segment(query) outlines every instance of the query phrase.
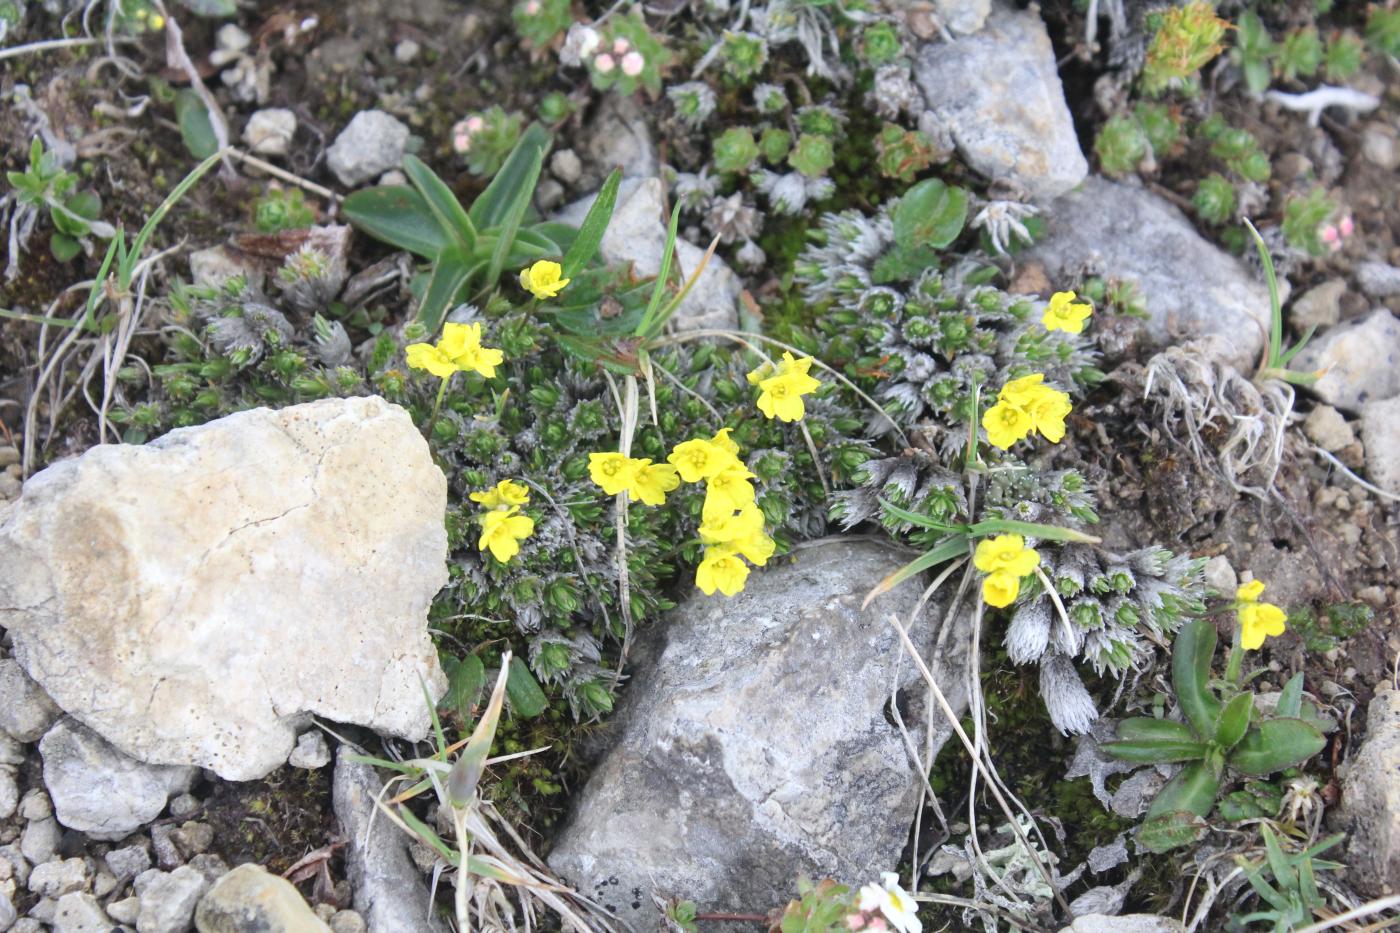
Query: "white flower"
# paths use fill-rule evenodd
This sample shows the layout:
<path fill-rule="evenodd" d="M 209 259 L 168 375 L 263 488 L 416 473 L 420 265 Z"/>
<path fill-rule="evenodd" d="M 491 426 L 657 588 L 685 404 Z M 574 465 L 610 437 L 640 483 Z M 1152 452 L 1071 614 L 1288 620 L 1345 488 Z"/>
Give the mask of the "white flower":
<path fill-rule="evenodd" d="M 869 884 L 861 888 L 857 905 L 860 910 L 866 912 L 879 911 L 899 933 L 921 933 L 922 926 L 917 914 L 917 904 L 899 884 L 897 874 L 890 872 L 882 872 L 883 885 Z"/>

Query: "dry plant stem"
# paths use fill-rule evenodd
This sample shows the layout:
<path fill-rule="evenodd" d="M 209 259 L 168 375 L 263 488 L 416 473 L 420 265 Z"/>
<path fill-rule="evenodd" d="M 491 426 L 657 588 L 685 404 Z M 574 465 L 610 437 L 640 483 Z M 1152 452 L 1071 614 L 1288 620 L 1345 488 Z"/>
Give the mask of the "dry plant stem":
<path fill-rule="evenodd" d="M 1067 644 L 1075 644 L 1075 634 L 1063 603 L 1052 582 L 1041 567 L 1037 565 L 1035 572 L 1044 587 L 1065 627 L 1069 640 Z"/>
<path fill-rule="evenodd" d="M 235 159 L 277 179 L 297 186 L 328 201 L 338 204 L 344 200 L 342 195 L 250 154 L 244 152 L 231 146 L 226 153 Z"/>
<path fill-rule="evenodd" d="M 1389 501 L 1400 501 L 1400 496 L 1389 493 L 1363 479 L 1351 470 L 1337 458 L 1329 452 L 1317 445 L 1311 445 L 1311 449 L 1341 471 L 1345 476 L 1365 489 L 1369 492 Z"/>
<path fill-rule="evenodd" d="M 0 60 L 17 57 L 28 53 L 100 44 L 102 40 L 92 37 L 77 37 L 72 38 L 45 40 L 5 49 L 0 51 Z M 124 38 L 119 41 L 125 44 L 133 44 L 135 39 Z"/>
<path fill-rule="evenodd" d="M 1035 852 L 1016 820 L 1011 808 L 996 785 L 986 773 L 985 766 L 974 745 L 963 729 L 957 716 L 897 616 L 891 614 L 889 621 L 896 628 L 906 652 L 910 655 L 954 732 L 972 757 L 973 770 L 982 772 L 988 781 L 988 786 L 1021 845 L 1029 852 Z M 1035 861 L 1037 870 L 1068 914 L 1068 905 L 1058 891 L 1049 872 L 1037 857 Z"/>
<path fill-rule="evenodd" d="M 1299 929 L 1295 933 L 1322 933 L 1348 922 L 1398 907 L 1400 907 L 1400 895 L 1392 895 L 1387 897 L 1374 900 L 1318 923 Z"/>
<path fill-rule="evenodd" d="M 235 174 L 228 160 L 229 139 L 227 122 L 219 105 L 203 81 L 196 66 L 190 58 L 183 44 L 183 34 L 178 22 L 166 8 L 162 0 L 151 0 L 165 21 L 167 61 L 170 67 L 182 71 L 188 78 L 192 87 L 205 106 L 218 147 L 224 151 L 222 173 L 226 175 Z"/>

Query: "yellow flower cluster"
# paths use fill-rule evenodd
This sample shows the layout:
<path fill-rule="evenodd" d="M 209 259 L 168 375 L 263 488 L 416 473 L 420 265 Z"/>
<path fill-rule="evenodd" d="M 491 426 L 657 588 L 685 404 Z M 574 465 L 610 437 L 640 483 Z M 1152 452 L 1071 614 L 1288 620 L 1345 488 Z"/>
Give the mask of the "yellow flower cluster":
<path fill-rule="evenodd" d="M 481 324 L 447 323 L 437 344 L 417 343 L 406 347 L 406 359 L 409 367 L 425 370 L 442 379 L 446 379 L 458 371 L 475 371 L 487 379 L 495 377 L 495 368 L 503 362 L 502 350 L 481 346 Z"/>
<path fill-rule="evenodd" d="M 1092 307 L 1089 303 L 1076 302 L 1076 294 L 1072 291 L 1053 293 L 1041 321 L 1048 331 L 1062 330 L 1072 334 L 1079 334 L 1083 332 L 1085 323 L 1092 313 Z"/>
<path fill-rule="evenodd" d="M 1240 646 L 1247 650 L 1256 650 L 1261 647 L 1266 637 L 1277 637 L 1286 631 L 1286 613 L 1279 606 L 1258 601 L 1265 587 L 1263 581 L 1255 580 L 1239 587 L 1237 591 L 1238 608 L 1237 613 L 1241 628 Z"/>
<path fill-rule="evenodd" d="M 1026 547 L 1022 535 L 1007 534 L 985 539 L 979 542 L 974 553 L 974 566 L 987 575 L 983 582 L 983 598 L 988 605 L 1000 608 L 1008 606 L 1019 596 L 1021 578 L 1034 572 L 1040 563 L 1040 556 L 1036 550 Z"/>
<path fill-rule="evenodd" d="M 482 531 L 478 546 L 481 552 L 489 551 L 499 562 L 506 563 L 520 552 L 520 543 L 534 532 L 534 520 L 520 512 L 521 507 L 527 504 L 529 499 L 529 488 L 509 480 L 502 480 L 493 488 L 484 492 L 476 492 L 469 495 L 470 500 L 481 505 L 486 511 L 480 516 Z"/>
<path fill-rule="evenodd" d="M 678 487 L 680 481 L 675 467 L 665 464 L 655 464 L 648 458 L 631 458 L 617 452 L 591 453 L 589 459 L 590 478 L 609 495 L 616 495 L 626 490 L 630 497 L 647 505 L 658 506 L 664 504 L 666 493 Z"/>
<path fill-rule="evenodd" d="M 775 417 L 785 422 L 801 421 L 805 413 L 804 395 L 812 393 L 821 387 L 821 382 L 808 374 L 813 361 L 810 357 L 794 358 L 790 352 L 784 351 L 782 361 L 775 366 L 766 362 L 746 375 L 748 382 L 759 387 L 761 393 L 757 401 L 757 407 L 770 420 Z"/>
<path fill-rule="evenodd" d="M 572 280 L 562 277 L 562 266 L 555 262 L 542 260 L 535 263 L 520 273 L 520 283 L 523 288 L 531 293 L 537 298 L 555 298 L 563 288 Z"/>
<path fill-rule="evenodd" d="M 1039 372 L 1006 383 L 1001 390 L 996 403 L 983 414 L 982 423 L 993 446 L 1005 450 L 1035 431 L 1053 443 L 1058 443 L 1065 435 L 1065 417 L 1073 410 L 1067 393 L 1043 385 L 1044 375 Z"/>
<path fill-rule="evenodd" d="M 709 439 L 698 438 L 679 443 L 667 458 L 685 482 L 705 482 L 706 490 L 699 536 L 706 547 L 704 557 L 696 572 L 696 583 L 707 596 L 718 590 L 729 597 L 743 589 L 750 571 L 745 560 L 762 567 L 775 551 L 776 543 L 765 533 L 765 518 L 755 501 L 754 476 L 738 457 L 739 447 L 729 436 L 730 429 L 724 428 Z"/>

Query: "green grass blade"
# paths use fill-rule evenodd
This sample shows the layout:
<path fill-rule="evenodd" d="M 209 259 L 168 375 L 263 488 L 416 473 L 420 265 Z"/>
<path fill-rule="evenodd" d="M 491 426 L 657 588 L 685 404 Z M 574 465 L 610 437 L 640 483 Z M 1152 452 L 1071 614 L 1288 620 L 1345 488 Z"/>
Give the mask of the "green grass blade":
<path fill-rule="evenodd" d="M 522 134 L 515 147 L 489 185 L 473 203 L 468 214 L 479 230 L 500 225 L 505 221 L 509 206 L 518 190 L 524 187 L 533 193 L 540 170 L 534 165 L 537 152 L 541 160 L 551 144 L 551 139 L 547 131 L 537 123 L 532 123 Z"/>
<path fill-rule="evenodd" d="M 910 511 L 894 504 L 883 498 L 878 501 L 886 513 L 916 526 L 948 533 L 960 532 L 964 534 L 968 532 L 967 526 L 961 526 L 937 521 L 931 517 Z"/>
<path fill-rule="evenodd" d="M 223 156 L 222 150 L 211 155 L 194 168 L 171 192 L 156 209 L 143 225 L 131 247 L 129 254 L 124 257 L 118 269 L 118 284 L 123 291 L 129 287 L 134 267 L 155 229 L 173 207 Z"/>
<path fill-rule="evenodd" d="M 1038 523 L 998 519 L 993 519 L 976 523 L 970 526 L 970 531 L 973 536 L 984 536 L 998 534 L 1019 534 L 1046 540 L 1093 544 L 1099 543 L 1101 538 L 1073 529 Z"/>
<path fill-rule="evenodd" d="M 647 337 L 654 335 L 653 324 L 660 309 L 674 257 L 681 205 L 678 201 L 673 210 L 669 225 L 661 263 L 650 300 L 637 329 L 636 336 Z"/>
<path fill-rule="evenodd" d="M 1246 218 L 1244 222 L 1251 234 L 1260 257 L 1269 290 L 1271 307 L 1271 324 L 1268 355 L 1265 365 L 1265 369 L 1278 369 L 1284 365 L 1280 358 L 1282 340 L 1283 320 L 1276 272 L 1272 258 L 1262 237 L 1250 221 Z"/>
<path fill-rule="evenodd" d="M 622 174 L 620 169 L 615 169 L 607 178 L 579 228 L 578 234 L 562 260 L 562 277 L 571 278 L 584 268 L 597 252 L 613 215 Z"/>
<path fill-rule="evenodd" d="M 869 592 L 862 603 L 862 610 L 875 599 L 912 577 L 939 564 L 968 553 L 969 542 L 967 538 L 960 535 L 943 540 L 922 555 L 888 576 Z"/>
<path fill-rule="evenodd" d="M 523 186 L 517 189 L 507 211 L 506 217 L 498 229 L 496 243 L 492 253 L 486 276 L 486 288 L 494 287 L 498 281 L 512 249 L 523 218 L 530 205 L 534 190 L 533 185 L 527 187 Z M 527 174 L 537 178 L 541 170 L 544 153 L 542 149 L 536 149 Z"/>

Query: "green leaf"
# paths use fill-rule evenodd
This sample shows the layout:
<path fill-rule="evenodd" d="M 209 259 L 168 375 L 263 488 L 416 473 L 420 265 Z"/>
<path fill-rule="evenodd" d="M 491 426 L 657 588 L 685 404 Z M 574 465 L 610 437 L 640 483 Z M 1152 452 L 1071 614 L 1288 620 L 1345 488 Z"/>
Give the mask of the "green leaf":
<path fill-rule="evenodd" d="M 418 313 L 418 319 L 431 335 L 436 334 L 461 291 L 484 263 L 478 262 L 470 265 L 454 248 L 444 251 L 434 264 Z"/>
<path fill-rule="evenodd" d="M 455 243 L 465 256 L 470 256 L 476 245 L 477 229 L 449 186 L 423 162 L 411 153 L 403 156 L 403 167 L 407 176 L 420 195 L 443 233 Z"/>
<path fill-rule="evenodd" d="M 607 178 L 579 228 L 577 236 L 562 260 L 564 278 L 573 278 L 595 255 L 600 245 L 614 211 L 622 173 L 620 169 L 615 169 Z"/>
<path fill-rule="evenodd" d="M 885 578 L 867 594 L 862 603 L 862 610 L 876 598 L 913 576 L 958 556 L 966 556 L 969 552 L 969 540 L 965 537 L 960 535 L 943 540 L 922 555 Z"/>
<path fill-rule="evenodd" d="M 50 236 L 49 245 L 50 251 L 56 261 L 66 263 L 75 258 L 81 251 L 81 245 L 77 239 L 63 233 L 55 231 Z"/>
<path fill-rule="evenodd" d="M 887 514 L 919 527 L 950 533 L 955 532 L 968 533 L 967 527 L 938 521 L 928 516 L 913 512 L 903 508 L 885 499 L 878 500 L 882 508 Z"/>
<path fill-rule="evenodd" d="M 474 799 L 478 783 L 494 738 L 503 704 L 516 659 L 507 651 L 502 658 L 502 667 L 487 706 L 462 752 L 450 771 L 447 783 L 449 801 L 456 806 L 462 806 Z M 507 667 L 512 671 L 508 676 Z"/>
<path fill-rule="evenodd" d="M 1170 742 L 1198 742 L 1199 738 L 1185 724 L 1170 720 L 1142 717 L 1136 717 L 1121 721 L 1117 727 L 1117 738 L 1122 741 L 1137 742 L 1165 741 Z"/>
<path fill-rule="evenodd" d="M 1184 623 L 1177 634 L 1173 649 L 1173 683 L 1180 703 L 1194 729 L 1202 736 L 1213 736 L 1221 709 L 1220 701 L 1210 692 L 1210 672 L 1215 650 L 1217 636 L 1213 623 L 1203 620 L 1196 620 Z"/>
<path fill-rule="evenodd" d="M 674 207 L 669 224 L 661 262 L 652 294 L 636 333 L 638 337 L 649 338 L 659 332 L 664 322 L 657 320 L 674 257 L 675 246 L 678 235 L 679 218 L 682 204 L 678 199 Z"/>
<path fill-rule="evenodd" d="M 972 536 L 986 536 L 996 534 L 1018 534 L 1050 540 L 1080 543 L 1099 543 L 1101 539 L 1074 529 L 1037 523 L 1002 519 L 992 519 L 972 524 L 969 529 Z"/>
<path fill-rule="evenodd" d="M 347 196 L 340 208 L 344 217 L 364 232 L 391 245 L 428 259 L 435 259 L 452 242 L 441 228 L 425 200 L 417 191 L 407 186 L 384 186 L 359 190 Z"/>
<path fill-rule="evenodd" d="M 1292 868 L 1291 861 L 1285 854 L 1279 844 L 1277 837 L 1267 824 L 1263 824 L 1260 829 L 1263 836 L 1267 861 L 1274 877 L 1281 887 L 1285 889 L 1294 889 L 1297 885 L 1297 880 Z"/>
<path fill-rule="evenodd" d="M 526 663 L 519 656 L 511 659 L 506 689 L 514 713 L 525 718 L 533 718 L 543 713 L 548 708 L 547 698 L 533 676 Z"/>
<path fill-rule="evenodd" d="M 448 675 L 448 689 L 440 703 L 440 707 L 458 710 L 465 721 L 470 722 L 472 709 L 479 694 L 485 683 L 485 669 L 481 660 L 476 654 L 468 654 L 451 666 Z"/>
<path fill-rule="evenodd" d="M 1229 765 L 1242 773 L 1259 776 L 1267 775 L 1299 764 L 1321 751 L 1327 740 L 1316 727 L 1302 719 L 1290 718 L 1263 720 L 1251 728 L 1234 748 L 1228 758 Z"/>
<path fill-rule="evenodd" d="M 1156 853 L 1163 853 L 1175 848 L 1191 844 L 1204 836 L 1208 828 L 1204 818 L 1184 811 L 1174 811 L 1155 816 L 1145 820 L 1139 830 L 1137 842 L 1143 848 Z"/>
<path fill-rule="evenodd" d="M 1179 811 L 1202 817 L 1206 816 L 1213 807 L 1219 787 L 1220 781 L 1207 761 L 1189 763 L 1169 781 L 1154 799 L 1146 815 L 1150 818 Z"/>
<path fill-rule="evenodd" d="M 900 246 L 911 249 L 922 247 L 943 248 L 952 243 L 962 231 L 968 208 L 968 195 L 964 189 L 947 185 L 939 179 L 927 179 L 911 187 L 899 201 L 893 212 L 894 239 Z"/>
<path fill-rule="evenodd" d="M 497 239 L 486 274 L 486 287 L 494 287 L 498 281 L 502 272 L 526 211 L 530 205 L 534 189 L 533 184 L 528 187 L 522 187 L 516 190 L 514 200 L 510 203 L 504 220 L 496 232 Z M 543 150 L 537 150 L 526 174 L 537 179 L 542 167 Z"/>
<path fill-rule="evenodd" d="M 524 188 L 533 193 L 544 154 L 552 141 L 545 128 L 533 122 L 522 134 L 518 142 L 490 184 L 475 201 L 468 212 L 478 230 L 503 224 L 518 189 Z"/>
<path fill-rule="evenodd" d="M 1214 733 L 1214 739 L 1217 745 L 1224 749 L 1233 748 L 1243 737 L 1249 725 L 1253 709 L 1254 695 L 1250 692 L 1244 692 L 1232 698 L 1221 710 Z"/>
<path fill-rule="evenodd" d="M 1304 683 L 1304 674 L 1300 671 L 1291 678 L 1284 686 L 1280 694 L 1276 710 L 1276 716 L 1284 718 L 1301 718 L 1302 704 L 1302 694 Z"/>
<path fill-rule="evenodd" d="M 1100 749 L 1105 753 L 1121 760 L 1135 763 L 1146 764 L 1193 761 L 1203 759 L 1208 750 L 1206 745 L 1193 739 L 1188 741 L 1157 739 L 1137 741 L 1113 741 L 1100 744 Z"/>
<path fill-rule="evenodd" d="M 177 93 L 174 102 L 175 116 L 186 148 L 195 158 L 204 159 L 218 152 L 219 147 L 212 120 L 204 102 L 193 89 L 185 89 Z"/>

